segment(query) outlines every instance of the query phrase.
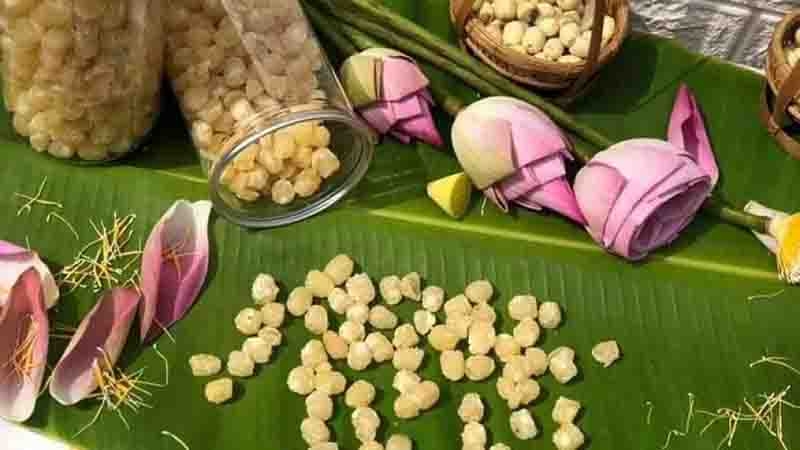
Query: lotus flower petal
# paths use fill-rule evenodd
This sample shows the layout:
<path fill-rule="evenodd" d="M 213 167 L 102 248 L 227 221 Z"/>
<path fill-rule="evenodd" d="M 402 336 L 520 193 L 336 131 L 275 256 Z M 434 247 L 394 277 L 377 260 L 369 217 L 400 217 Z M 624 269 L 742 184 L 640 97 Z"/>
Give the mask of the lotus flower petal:
<path fill-rule="evenodd" d="M 789 217 L 789 215 L 783 212 L 772 209 L 756 201 L 749 201 L 744 208 L 744 211 L 758 216 L 773 219 L 779 218 L 784 219 Z M 762 244 L 766 246 L 772 253 L 777 254 L 779 250 L 779 244 L 777 239 L 769 234 L 766 234 L 754 232 L 754 234 Z"/>
<path fill-rule="evenodd" d="M 437 129 L 429 106 L 426 101 L 420 104 L 422 113 L 415 117 L 398 122 L 394 128 L 394 132 L 409 137 L 414 137 L 433 146 L 442 147 L 444 143 Z"/>
<path fill-rule="evenodd" d="M 668 140 L 675 146 L 686 150 L 694 160 L 711 178 L 712 184 L 716 185 L 719 178 L 719 171 L 701 111 L 691 90 L 685 85 L 680 86 L 671 116 L 668 133 Z"/>
<path fill-rule="evenodd" d="M 62 405 L 73 405 L 83 400 L 99 387 L 93 372 L 95 365 L 110 364 L 115 365 L 127 341 L 138 306 L 140 295 L 134 289 L 118 288 L 106 292 L 102 295 L 93 309 L 84 319 L 73 336 L 61 359 L 54 369 L 50 386 L 50 395 Z"/>
<path fill-rule="evenodd" d="M 40 276 L 35 269 L 31 268 L 24 271 L 11 288 L 6 306 L 0 310 L 0 418 L 14 422 L 24 422 L 32 415 L 41 388 L 47 361 L 49 325 L 44 298 L 43 288 Z"/>
<path fill-rule="evenodd" d="M 34 268 L 39 274 L 44 292 L 45 302 L 47 309 L 52 308 L 58 303 L 59 295 L 59 291 L 53 276 L 45 263 L 41 260 L 36 252 L 20 247 L 8 242 L 0 241 L 0 308 L 6 303 L 9 291 L 21 274 L 30 268 Z"/>
<path fill-rule="evenodd" d="M 473 112 L 474 110 L 468 108 L 457 116 L 452 127 L 452 137 L 454 149 L 460 164 L 478 189 L 482 190 L 514 174 L 515 170 L 512 157 L 512 141 L 510 124 L 505 120 L 497 118 L 487 118 Z"/>
<path fill-rule="evenodd" d="M 587 228 L 591 236 L 607 250 L 631 260 L 643 259 L 650 252 L 672 242 L 691 221 L 713 189 L 710 176 L 684 151 L 667 142 L 650 139 L 635 139 L 617 144 L 596 155 L 590 163 L 579 172 L 575 184 L 575 192 L 578 203 L 587 221 Z"/>
<path fill-rule="evenodd" d="M 515 199 L 515 202 L 521 206 L 536 210 L 536 206 L 543 207 L 553 211 L 556 211 L 578 223 L 584 224 L 586 220 L 578 205 L 573 191 L 566 179 L 558 179 L 544 184 L 522 196 Z"/>
<path fill-rule="evenodd" d="M 360 109 L 359 112 L 366 122 L 376 130 L 379 134 L 385 134 L 389 132 L 396 123 L 397 119 L 394 113 L 394 108 L 387 102 L 378 102 Z"/>
<path fill-rule="evenodd" d="M 151 341 L 162 333 L 162 328 L 167 328 L 182 318 L 195 302 L 204 285 L 208 269 L 209 254 L 208 226 L 212 204 L 207 201 L 191 203 L 181 199 L 169 209 L 152 231 L 144 250 L 142 264 L 142 282 L 141 287 L 144 299 L 140 311 L 141 336 L 143 341 Z"/>
<path fill-rule="evenodd" d="M 407 58 L 397 57 L 390 57 L 383 60 L 382 74 L 383 78 L 382 91 L 382 99 L 386 101 L 397 101 L 414 94 L 426 88 L 430 83 L 418 66 L 411 60 Z"/>

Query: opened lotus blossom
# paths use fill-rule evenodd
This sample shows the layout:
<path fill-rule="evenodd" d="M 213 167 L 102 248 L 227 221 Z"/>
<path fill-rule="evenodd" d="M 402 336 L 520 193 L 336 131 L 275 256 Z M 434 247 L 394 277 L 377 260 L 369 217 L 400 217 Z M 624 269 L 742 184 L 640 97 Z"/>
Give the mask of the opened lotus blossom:
<path fill-rule="evenodd" d="M 98 380 L 94 371 L 101 368 L 110 369 L 107 365 L 115 365 L 126 344 L 138 306 L 140 295 L 136 290 L 125 288 L 116 288 L 102 294 L 92 311 L 84 318 L 71 340 L 61 359 L 54 368 L 49 390 L 52 397 L 62 405 L 74 405 L 92 394 L 98 387 Z"/>
<path fill-rule="evenodd" d="M 39 273 L 32 267 L 22 273 L 10 289 L 6 305 L 0 309 L 0 418 L 14 422 L 24 422 L 33 414 L 43 381 L 47 361 L 49 325 L 44 299 L 43 285 Z"/>
<path fill-rule="evenodd" d="M 142 258 L 141 289 L 143 296 L 140 311 L 140 332 L 142 340 L 147 342 L 156 338 L 167 328 L 185 316 L 198 297 L 204 285 L 208 269 L 209 253 L 208 225 L 212 206 L 209 201 L 189 202 L 181 199 L 169 209 L 152 231 L 145 246 Z"/>
<path fill-rule="evenodd" d="M 643 260 L 650 252 L 672 243 L 692 220 L 714 189 L 719 173 L 701 113 L 691 92 L 683 85 L 679 91 L 669 126 L 669 142 L 653 139 L 635 139 L 619 143 L 596 155 L 578 174 L 574 185 L 577 201 L 587 221 L 587 229 L 592 237 L 607 250 L 630 260 Z"/>
<path fill-rule="evenodd" d="M 507 211 L 511 203 L 534 210 L 546 208 L 559 213 L 581 224 L 586 223 L 567 179 L 565 161 L 572 159 L 570 152 L 571 144 L 557 126 L 540 110 L 522 101 L 508 97 L 491 97 L 473 103 L 458 114 L 452 128 L 453 145 L 460 163 L 477 188 L 502 209 Z"/>
<path fill-rule="evenodd" d="M 776 257 L 780 279 L 792 284 L 800 284 L 800 213 L 789 214 L 769 208 L 755 201 L 751 201 L 743 208 L 746 212 L 769 219 L 766 233 L 753 232 L 756 236 Z"/>
<path fill-rule="evenodd" d="M 433 103 L 432 97 L 427 88 L 430 83 L 412 58 L 393 50 L 381 48 L 373 48 L 354 55 L 347 59 L 341 69 L 342 83 L 353 105 L 361 116 L 381 135 L 390 134 L 407 145 L 415 139 L 437 146 L 442 146 L 443 142 L 434 122 L 431 110 Z"/>
<path fill-rule="evenodd" d="M 2 307 L 7 301 L 11 288 L 22 274 L 30 268 L 34 268 L 40 277 L 44 294 L 45 304 L 48 309 L 53 307 L 58 303 L 59 295 L 59 290 L 54 278 L 46 264 L 41 260 L 36 252 L 5 241 L 0 241 L 0 307 Z"/>

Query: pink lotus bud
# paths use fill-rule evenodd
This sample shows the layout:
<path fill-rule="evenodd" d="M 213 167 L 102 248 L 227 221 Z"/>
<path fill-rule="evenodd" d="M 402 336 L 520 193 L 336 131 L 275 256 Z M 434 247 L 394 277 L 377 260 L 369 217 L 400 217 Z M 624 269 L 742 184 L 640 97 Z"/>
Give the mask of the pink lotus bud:
<path fill-rule="evenodd" d="M 431 111 L 433 100 L 427 88 L 429 81 L 412 58 L 393 50 L 377 48 L 368 50 L 352 56 L 346 60 L 341 69 L 342 83 L 352 103 L 361 116 L 381 135 L 390 134 L 402 142 L 407 144 L 417 139 L 435 146 L 442 146 L 443 142 L 436 128 Z"/>
<path fill-rule="evenodd" d="M 6 302 L 11 288 L 23 272 L 30 268 L 34 268 L 39 275 L 41 280 L 44 293 L 45 304 L 48 309 L 56 305 L 59 298 L 59 291 L 54 279 L 48 267 L 39 257 L 37 253 L 31 250 L 17 246 L 8 242 L 0 241 L 0 309 Z"/>
<path fill-rule="evenodd" d="M 581 224 L 586 223 L 579 209 L 573 192 L 566 178 L 565 160 L 570 159 L 570 143 L 557 126 L 540 110 L 522 101 L 508 97 L 490 97 L 474 103 L 458 114 L 452 128 L 452 141 L 457 156 L 462 166 L 473 182 L 489 198 L 503 210 L 508 210 L 510 203 L 535 210 L 551 209 Z"/>
<path fill-rule="evenodd" d="M 718 177 L 718 170 L 700 111 L 690 91 L 683 85 L 679 91 L 669 128 L 670 142 L 651 139 L 637 139 L 621 142 L 596 155 L 577 175 L 574 187 L 578 203 L 588 223 L 587 228 L 591 236 L 608 251 L 631 260 L 644 259 L 650 252 L 673 242 L 692 220 L 713 190 Z"/>

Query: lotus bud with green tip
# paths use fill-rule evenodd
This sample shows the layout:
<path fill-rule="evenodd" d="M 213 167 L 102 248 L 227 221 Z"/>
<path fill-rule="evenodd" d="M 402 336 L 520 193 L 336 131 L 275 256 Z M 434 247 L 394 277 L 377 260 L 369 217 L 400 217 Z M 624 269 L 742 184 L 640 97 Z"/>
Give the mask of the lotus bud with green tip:
<path fill-rule="evenodd" d="M 437 146 L 442 146 L 443 142 L 436 128 L 431 111 L 433 101 L 428 89 L 429 82 L 414 60 L 403 54 L 389 49 L 373 48 L 352 56 L 346 60 L 341 69 L 341 77 L 344 88 L 354 107 L 365 121 L 382 135 L 390 134 L 405 144 L 409 144 L 415 139 Z"/>
<path fill-rule="evenodd" d="M 571 144 L 561 131 L 543 112 L 527 103 L 508 97 L 491 97 L 473 103 L 458 114 L 452 128 L 453 146 L 460 163 L 475 185 L 480 190 L 499 207 L 505 211 L 513 204 L 535 210 L 546 208 L 559 213 L 581 224 L 586 223 L 567 179 L 565 161 L 573 159 L 570 153 Z"/>
<path fill-rule="evenodd" d="M 755 201 L 750 201 L 745 208 L 745 212 L 769 219 L 766 233 L 753 232 L 757 238 L 772 252 L 776 255 L 777 262 L 780 279 L 792 284 L 800 284 L 800 214 L 790 215 L 786 213 L 769 208 Z"/>

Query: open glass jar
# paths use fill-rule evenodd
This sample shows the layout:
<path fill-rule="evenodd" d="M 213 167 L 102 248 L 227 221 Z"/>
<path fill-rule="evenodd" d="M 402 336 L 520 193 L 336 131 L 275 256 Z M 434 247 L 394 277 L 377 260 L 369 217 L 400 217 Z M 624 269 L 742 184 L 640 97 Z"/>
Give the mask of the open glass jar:
<path fill-rule="evenodd" d="M 297 0 L 175 0 L 166 15 L 168 74 L 210 183 L 212 199 L 218 212 L 230 220 L 248 227 L 270 227 L 288 224 L 310 217 L 337 202 L 364 176 L 373 156 L 374 140 L 367 126 L 357 119 Z"/>
<path fill-rule="evenodd" d="M 106 161 L 116 159 L 135 149 L 152 128 L 160 108 L 160 92 L 163 62 L 162 0 L 16 0 L 3 2 L 0 8 L 6 27 L 2 40 L 3 63 L 2 68 L 3 92 L 6 106 L 13 116 L 13 126 L 20 135 L 25 136 L 36 151 L 45 152 L 58 158 L 93 161 Z"/>

